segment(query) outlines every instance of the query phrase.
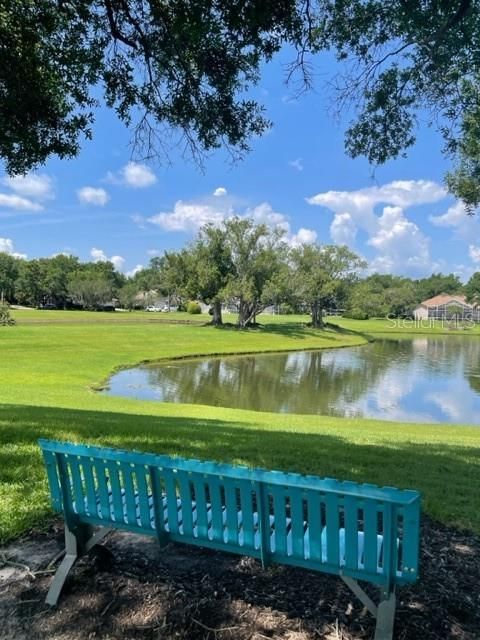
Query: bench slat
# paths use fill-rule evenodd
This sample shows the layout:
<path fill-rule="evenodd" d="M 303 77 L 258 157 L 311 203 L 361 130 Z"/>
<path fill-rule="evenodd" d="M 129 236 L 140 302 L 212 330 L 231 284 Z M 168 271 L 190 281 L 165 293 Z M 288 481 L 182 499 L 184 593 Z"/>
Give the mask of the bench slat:
<path fill-rule="evenodd" d="M 223 527 L 223 513 L 221 497 L 220 481 L 217 477 L 210 476 L 208 480 L 208 484 L 211 506 L 211 525 L 210 529 L 211 533 L 211 540 L 224 542 Z"/>
<path fill-rule="evenodd" d="M 198 474 L 193 474 L 193 484 L 195 493 L 196 517 L 195 533 L 196 537 L 208 539 L 208 522 L 207 507 L 205 485 L 204 479 Z"/>
<path fill-rule="evenodd" d="M 52 506 L 55 510 L 60 511 L 62 508 L 62 500 L 61 489 L 59 480 L 57 462 L 55 453 L 49 450 L 43 449 L 42 451 L 46 468 Z"/>
<path fill-rule="evenodd" d="M 238 544 L 238 533 L 239 527 L 237 497 L 234 481 L 229 478 L 224 478 L 223 482 L 224 486 L 225 494 L 226 524 L 226 540 L 227 544 Z"/>
<path fill-rule="evenodd" d="M 313 560 L 322 561 L 322 555 L 321 534 L 322 530 L 321 521 L 321 502 L 318 494 L 310 490 L 307 493 L 308 517 L 308 529 L 306 533 L 306 539 L 308 542 L 308 558 Z"/>
<path fill-rule="evenodd" d="M 344 499 L 345 540 L 345 566 L 350 569 L 358 569 L 358 563 L 359 551 L 358 546 L 359 539 L 358 532 L 358 503 L 356 498 L 350 495 L 346 495 Z"/>
<path fill-rule="evenodd" d="M 135 464 L 134 468 L 138 494 L 138 513 L 141 526 L 147 529 L 152 528 L 152 522 L 151 518 L 149 494 L 147 479 L 147 471 L 144 465 Z"/>
<path fill-rule="evenodd" d="M 134 475 L 132 466 L 125 462 L 121 462 L 119 466 L 121 471 L 123 482 L 124 491 L 126 506 L 125 512 L 126 522 L 133 525 L 137 524 L 136 492 L 134 484 Z"/>
<path fill-rule="evenodd" d="M 270 488 L 271 495 L 273 496 L 273 507 L 275 520 L 274 541 L 274 549 L 275 553 L 283 554 L 287 554 L 287 542 L 286 513 L 285 488 L 273 484 Z"/>
<path fill-rule="evenodd" d="M 85 501 L 84 499 L 85 495 L 80 471 L 80 459 L 76 456 L 68 456 L 66 459 L 68 472 L 70 476 L 72 492 L 72 500 L 79 504 L 80 509 L 79 513 L 86 513 Z"/>
<path fill-rule="evenodd" d="M 110 519 L 110 509 L 109 490 L 106 475 L 106 469 L 103 461 L 95 458 L 92 463 L 96 479 L 97 489 L 97 493 L 99 500 L 100 512 L 103 519 Z"/>
<path fill-rule="evenodd" d="M 183 474 L 179 474 L 178 481 L 181 503 L 182 507 L 181 511 L 182 529 L 182 534 L 192 536 L 193 532 L 192 501 L 192 497 L 191 486 L 188 474 L 181 473 Z"/>
<path fill-rule="evenodd" d="M 297 557 L 304 558 L 304 524 L 303 501 L 303 495 L 301 490 L 297 488 L 293 488 L 289 490 L 290 505 L 290 509 L 292 544 L 292 554 Z"/>
<path fill-rule="evenodd" d="M 177 505 L 176 479 L 176 475 L 171 469 L 163 468 L 162 471 L 162 475 L 165 480 L 165 489 L 167 504 L 167 510 L 168 532 L 175 534 L 179 532 L 179 527 Z"/>
<path fill-rule="evenodd" d="M 337 566 L 340 564 L 339 548 L 339 537 L 338 533 L 339 529 L 339 519 L 338 496 L 335 494 L 325 494 L 326 514 L 326 530 L 327 562 L 332 565 Z"/>
<path fill-rule="evenodd" d="M 254 549 L 254 529 L 253 516 L 252 493 L 252 489 L 249 483 L 242 482 L 240 488 L 240 497 L 242 518 L 241 531 L 241 537 L 239 533 L 239 543 L 243 546 L 249 549 Z"/>
<path fill-rule="evenodd" d="M 120 484 L 120 480 L 118 474 L 119 469 L 117 464 L 111 461 L 107 461 L 107 470 L 109 481 L 109 486 L 111 490 L 112 497 L 113 511 L 115 521 L 120 522 L 124 521 L 124 516 L 122 496 L 122 492 Z"/>
<path fill-rule="evenodd" d="M 97 515 L 97 495 L 94 478 L 92 461 L 87 458 L 82 458 L 82 466 L 84 478 L 86 492 L 87 512 L 91 515 Z"/>
<path fill-rule="evenodd" d="M 366 500 L 363 507 L 364 527 L 363 561 L 363 565 L 367 571 L 372 572 L 376 571 L 378 564 L 378 520 L 377 503 L 370 500 Z"/>

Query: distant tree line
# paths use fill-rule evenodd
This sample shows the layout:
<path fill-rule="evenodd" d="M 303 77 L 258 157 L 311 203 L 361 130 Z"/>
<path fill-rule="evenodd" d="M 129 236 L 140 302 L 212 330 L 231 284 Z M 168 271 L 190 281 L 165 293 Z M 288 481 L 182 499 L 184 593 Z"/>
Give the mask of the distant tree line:
<path fill-rule="evenodd" d="M 232 217 L 219 225 L 205 225 L 193 241 L 177 251 L 165 251 L 163 255 L 152 259 L 147 267 L 128 278 L 107 261 L 81 263 L 77 257 L 65 255 L 29 260 L 20 259 L 0 252 L 0 299 L 12 303 L 43 308 L 106 310 L 119 306 L 128 310 L 144 307 L 163 297 L 171 304 L 185 310 L 192 300 L 209 306 L 213 324 L 222 325 L 222 310 L 227 308 L 238 312 L 238 325 L 244 327 L 255 324 L 257 315 L 272 305 L 281 313 L 310 313 L 312 326 L 322 326 L 326 309 L 342 309 L 350 317 L 364 319 L 371 317 L 408 316 L 419 302 L 441 293 L 462 293 L 474 304 L 480 303 L 480 272 L 475 273 L 465 286 L 455 274 L 435 274 L 423 279 L 381 274 L 365 275 L 366 263 L 345 246 L 309 244 L 290 247 L 283 231 L 245 218 Z"/>

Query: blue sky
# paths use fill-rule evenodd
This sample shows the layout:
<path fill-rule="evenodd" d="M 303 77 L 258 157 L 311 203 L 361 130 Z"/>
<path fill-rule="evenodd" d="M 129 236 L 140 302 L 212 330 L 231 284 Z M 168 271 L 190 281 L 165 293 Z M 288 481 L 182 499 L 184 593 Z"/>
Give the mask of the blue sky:
<path fill-rule="evenodd" d="M 252 216 L 259 221 L 283 225 L 291 245 L 299 242 L 346 243 L 368 260 L 370 270 L 421 277 L 437 271 L 458 273 L 464 280 L 480 267 L 479 222 L 466 216 L 463 206 L 445 193 L 441 180 L 448 166 L 441 154 L 441 139 L 425 125 L 420 129 L 417 143 L 405 159 L 392 161 L 374 171 L 365 159 L 351 160 L 344 154 L 343 133 L 348 117 L 338 124 L 331 114 L 333 103 L 323 86 L 328 74 L 317 77 L 316 90 L 297 99 L 285 84 L 285 54 L 265 69 L 260 84 L 251 93 L 264 103 L 274 128 L 265 136 L 254 141 L 251 153 L 242 161 L 233 165 L 227 153 L 219 151 L 206 160 L 204 173 L 178 153 L 171 153 L 171 165 L 133 163 L 129 132 L 107 108 L 98 110 L 93 141 L 84 142 L 81 154 L 70 162 L 53 159 L 33 174 L 13 180 L 4 175 L 0 179 L 0 250 L 31 258 L 69 252 L 85 260 L 112 259 L 125 274 L 146 265 L 153 255 L 185 244 L 204 221 L 217 221 L 233 213 Z"/>

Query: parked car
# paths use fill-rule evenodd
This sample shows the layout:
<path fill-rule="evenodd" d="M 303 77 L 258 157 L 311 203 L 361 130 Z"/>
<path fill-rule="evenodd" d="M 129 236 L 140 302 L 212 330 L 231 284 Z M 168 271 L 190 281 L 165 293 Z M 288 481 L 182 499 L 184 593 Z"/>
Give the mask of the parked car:
<path fill-rule="evenodd" d="M 171 306 L 165 305 L 164 306 L 161 310 L 161 311 L 166 312 L 174 312 L 178 311 L 178 306 L 174 306 L 170 305 Z"/>
<path fill-rule="evenodd" d="M 146 307 L 146 311 L 151 312 L 160 312 L 163 310 L 158 306 L 154 305 L 150 305 Z"/>

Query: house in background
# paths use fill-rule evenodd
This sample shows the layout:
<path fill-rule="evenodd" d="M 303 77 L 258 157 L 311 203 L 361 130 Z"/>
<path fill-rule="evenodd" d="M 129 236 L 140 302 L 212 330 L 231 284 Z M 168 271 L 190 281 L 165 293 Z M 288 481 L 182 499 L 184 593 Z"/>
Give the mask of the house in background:
<path fill-rule="evenodd" d="M 461 319 L 470 319 L 478 322 L 480 318 L 480 310 L 467 302 L 465 296 L 460 294 L 441 294 L 422 302 L 413 310 L 414 318 L 419 320 L 424 319 L 449 319 L 455 316 Z"/>

